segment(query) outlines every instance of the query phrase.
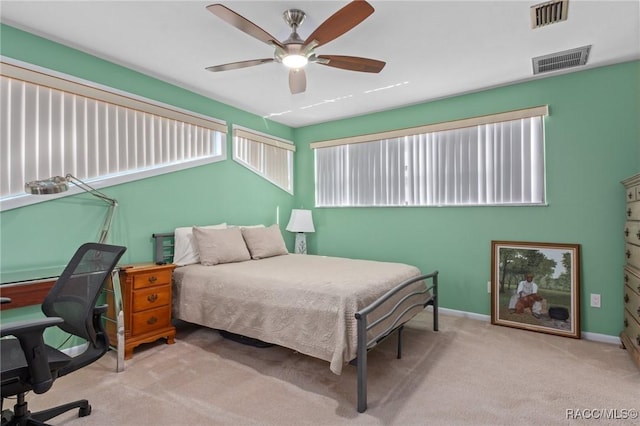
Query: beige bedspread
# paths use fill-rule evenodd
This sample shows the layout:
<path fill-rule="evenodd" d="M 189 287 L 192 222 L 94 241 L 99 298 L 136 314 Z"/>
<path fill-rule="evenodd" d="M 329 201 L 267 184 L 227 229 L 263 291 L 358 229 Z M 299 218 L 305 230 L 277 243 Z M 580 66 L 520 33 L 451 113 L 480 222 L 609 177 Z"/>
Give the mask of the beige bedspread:
<path fill-rule="evenodd" d="M 175 268 L 173 301 L 174 318 L 255 338 L 289 348 L 330 362 L 330 370 L 339 375 L 344 364 L 356 357 L 357 335 L 355 313 L 372 302 L 404 280 L 421 275 L 416 267 L 405 264 L 308 255 L 289 254 L 265 259 L 209 266 L 198 264 Z M 415 315 L 420 309 L 414 309 L 406 317 Z M 425 287 L 420 281 L 412 289 Z"/>

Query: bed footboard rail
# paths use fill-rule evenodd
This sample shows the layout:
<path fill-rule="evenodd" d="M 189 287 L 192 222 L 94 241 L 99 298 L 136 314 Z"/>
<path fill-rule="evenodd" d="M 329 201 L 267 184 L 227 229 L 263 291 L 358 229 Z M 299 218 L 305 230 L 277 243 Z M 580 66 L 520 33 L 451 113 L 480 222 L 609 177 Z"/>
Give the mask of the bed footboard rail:
<path fill-rule="evenodd" d="M 401 322 L 406 313 L 417 307 L 433 306 L 433 330 L 438 332 L 438 270 L 429 274 L 421 275 L 404 281 L 386 293 L 374 302 L 356 313 L 357 328 L 357 410 L 361 413 L 367 409 L 367 352 L 376 345 L 398 329 L 398 358 L 400 358 L 401 350 L 401 333 L 405 321 Z M 373 321 L 369 322 L 369 315 L 386 302 L 398 294 L 401 290 L 418 281 L 423 281 L 425 285 L 424 289 L 413 291 L 405 295 L 386 313 Z M 431 295 L 426 302 L 406 304 L 408 299 L 428 293 Z M 378 332 L 374 336 L 368 337 L 370 331 L 381 323 L 390 320 L 390 325 Z M 405 307 L 400 311 L 401 306 Z"/>

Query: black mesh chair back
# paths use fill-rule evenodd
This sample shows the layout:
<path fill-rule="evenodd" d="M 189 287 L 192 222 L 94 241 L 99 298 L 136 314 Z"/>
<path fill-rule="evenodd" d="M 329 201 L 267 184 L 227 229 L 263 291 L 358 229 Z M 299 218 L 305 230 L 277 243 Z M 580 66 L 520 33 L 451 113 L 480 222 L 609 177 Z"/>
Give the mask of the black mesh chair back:
<path fill-rule="evenodd" d="M 65 321 L 57 326 L 66 332 L 89 341 L 89 348 L 81 354 L 75 357 L 70 364 L 58 370 L 58 376 L 62 376 L 83 366 L 93 361 L 107 352 L 109 346 L 108 335 L 104 332 L 102 321 L 93 314 L 97 302 L 103 287 L 126 248 L 118 246 L 96 243 L 85 243 L 78 249 L 46 297 L 42 305 L 42 310 L 47 317 L 60 317 Z"/>
<path fill-rule="evenodd" d="M 43 312 L 50 317 L 61 317 L 65 322 L 58 326 L 66 332 L 83 338 L 94 345 L 96 344 L 96 331 L 92 323 L 92 317 L 91 313 L 95 307 L 103 285 L 106 281 L 125 249 L 121 247 L 95 243 L 87 243 L 80 247 L 46 297 L 42 305 Z"/>

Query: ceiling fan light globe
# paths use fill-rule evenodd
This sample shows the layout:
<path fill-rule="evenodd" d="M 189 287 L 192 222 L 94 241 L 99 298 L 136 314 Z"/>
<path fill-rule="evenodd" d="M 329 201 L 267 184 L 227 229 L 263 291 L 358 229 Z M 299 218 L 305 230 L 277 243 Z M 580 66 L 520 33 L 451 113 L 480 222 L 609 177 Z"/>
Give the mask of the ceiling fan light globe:
<path fill-rule="evenodd" d="M 286 66 L 290 68 L 294 68 L 295 69 L 304 67 L 308 62 L 307 56 L 293 54 L 285 56 L 282 60 L 282 63 Z"/>

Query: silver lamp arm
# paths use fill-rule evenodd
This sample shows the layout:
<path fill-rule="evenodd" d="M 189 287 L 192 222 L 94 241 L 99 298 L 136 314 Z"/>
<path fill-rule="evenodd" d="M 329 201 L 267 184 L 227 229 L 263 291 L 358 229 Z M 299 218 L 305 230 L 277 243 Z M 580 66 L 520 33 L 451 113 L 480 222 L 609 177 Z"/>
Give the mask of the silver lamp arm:
<path fill-rule="evenodd" d="M 66 174 L 65 179 L 74 184 L 86 192 L 104 201 L 110 205 L 100 234 L 99 243 L 105 243 L 107 239 L 116 207 L 118 206 L 117 200 L 109 197 L 95 188 L 71 174 Z"/>

